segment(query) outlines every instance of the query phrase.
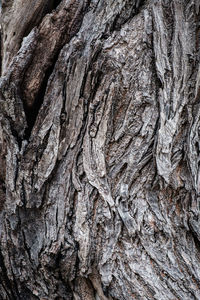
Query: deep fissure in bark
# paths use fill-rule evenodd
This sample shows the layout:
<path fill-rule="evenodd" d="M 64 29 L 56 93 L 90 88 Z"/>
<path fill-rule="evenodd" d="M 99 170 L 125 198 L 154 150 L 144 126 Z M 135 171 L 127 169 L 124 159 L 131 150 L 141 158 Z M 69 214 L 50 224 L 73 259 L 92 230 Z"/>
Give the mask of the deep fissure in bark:
<path fill-rule="evenodd" d="M 63 0 L 53 0 L 53 3 L 52 10 L 56 9 L 58 6 L 62 1 Z"/>
<path fill-rule="evenodd" d="M 26 101 L 24 101 L 24 108 L 26 116 L 27 123 L 27 127 L 25 131 L 24 139 L 28 140 L 29 138 L 39 112 L 44 99 L 45 94 L 48 83 L 48 81 L 53 71 L 58 58 L 59 52 L 60 52 L 59 50 L 57 56 L 56 54 L 54 60 L 45 73 L 45 75 L 39 90 L 31 107 L 27 105 Z"/>
<path fill-rule="evenodd" d="M 7 275 L 7 272 L 6 267 L 4 263 L 4 259 L 2 254 L 0 250 L 0 265 L 2 277 L 1 278 L 1 283 L 6 292 L 6 293 L 8 297 L 8 299 L 12 300 L 16 299 L 16 296 L 14 292 L 12 284 Z"/>
<path fill-rule="evenodd" d="M 132 0 L 128 0 L 130 1 L 127 1 L 122 11 L 116 15 L 112 24 L 110 28 L 110 33 L 111 33 L 116 30 L 117 31 L 119 31 L 123 25 L 133 18 L 136 15 L 142 10 L 144 3 L 145 5 L 145 0 L 140 0 L 136 3 L 134 5 Z"/>

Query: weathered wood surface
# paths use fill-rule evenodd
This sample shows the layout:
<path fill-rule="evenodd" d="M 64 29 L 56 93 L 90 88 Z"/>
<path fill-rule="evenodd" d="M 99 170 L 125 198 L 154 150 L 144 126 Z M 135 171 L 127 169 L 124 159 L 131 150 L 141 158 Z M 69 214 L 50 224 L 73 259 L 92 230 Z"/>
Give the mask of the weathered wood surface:
<path fill-rule="evenodd" d="M 199 66 L 200 22 L 199 0 L 156 0 L 152 1 L 126 0 L 91 0 L 41 1 L 3 0 L 2 4 L 1 27 L 0 136 L 0 299 L 50 299 L 101 300 L 200 299 L 200 229 L 199 212 L 200 178 L 200 132 L 200 70 Z"/>

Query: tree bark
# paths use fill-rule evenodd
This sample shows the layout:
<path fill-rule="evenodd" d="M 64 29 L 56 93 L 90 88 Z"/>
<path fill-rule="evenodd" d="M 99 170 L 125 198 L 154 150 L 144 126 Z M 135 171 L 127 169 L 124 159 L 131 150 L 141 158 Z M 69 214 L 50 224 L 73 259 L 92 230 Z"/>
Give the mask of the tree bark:
<path fill-rule="evenodd" d="M 200 113 L 200 5 L 198 0 L 64 0 L 60 1 L 34 0 L 2 0 L 1 14 L 0 142 L 0 299 L 34 299 L 101 300 L 200 299 Z"/>

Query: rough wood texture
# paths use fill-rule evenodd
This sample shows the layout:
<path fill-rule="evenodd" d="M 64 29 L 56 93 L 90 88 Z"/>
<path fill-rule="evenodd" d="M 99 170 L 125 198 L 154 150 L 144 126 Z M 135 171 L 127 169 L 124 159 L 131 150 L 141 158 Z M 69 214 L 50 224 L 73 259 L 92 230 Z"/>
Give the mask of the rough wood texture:
<path fill-rule="evenodd" d="M 200 108 L 199 104 L 200 96 L 200 6 L 198 0 L 156 0 L 152 1 L 126 0 L 95 0 L 37 1 L 7 0 L 2 3 L 1 26 L 2 30 L 1 47 L 2 77 L 0 83 L 0 248 L 0 299 L 31 299 L 101 300 L 200 299 L 200 224 L 199 217 L 200 173 Z"/>

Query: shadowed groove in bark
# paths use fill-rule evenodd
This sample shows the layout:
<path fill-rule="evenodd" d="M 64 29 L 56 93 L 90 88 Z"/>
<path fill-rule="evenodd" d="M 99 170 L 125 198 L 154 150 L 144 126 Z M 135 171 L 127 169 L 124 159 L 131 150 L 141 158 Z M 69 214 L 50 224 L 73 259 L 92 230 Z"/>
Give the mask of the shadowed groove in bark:
<path fill-rule="evenodd" d="M 39 12 L 40 18 L 39 20 L 38 18 L 38 14 L 35 14 L 35 18 L 33 15 L 33 19 L 32 19 L 26 24 L 26 28 L 24 28 L 24 32 L 22 34 L 21 40 L 19 42 L 20 46 L 24 37 L 28 36 L 32 29 L 40 23 L 42 19 L 45 15 L 50 13 L 58 7 L 58 5 L 63 1 L 61 0 L 48 0 L 45 6 L 44 5 L 44 9 Z"/>
<path fill-rule="evenodd" d="M 53 4 L 52 8 L 53 10 L 57 8 L 58 6 L 62 1 L 63 0 L 53 0 Z"/>
<path fill-rule="evenodd" d="M 124 24 L 130 20 L 136 15 L 140 12 L 143 7 L 144 3 L 145 5 L 146 0 L 138 0 L 136 4 L 135 2 L 134 5 L 132 0 L 131 0 L 127 2 L 126 3 L 122 11 L 116 15 L 112 24 L 110 28 L 110 33 L 111 33 L 116 30 L 117 31 L 119 31 Z"/>
<path fill-rule="evenodd" d="M 50 59 L 50 62 L 47 62 L 46 64 L 48 63 L 48 68 L 44 63 L 44 66 L 39 65 L 38 67 L 42 69 L 44 68 L 45 74 L 45 75 L 41 77 L 38 83 L 38 88 L 40 89 L 36 92 L 34 92 L 34 99 L 30 100 L 29 101 L 28 92 L 26 89 L 26 94 L 23 95 L 24 101 L 24 107 L 27 118 L 27 125 L 28 125 L 25 133 L 25 137 L 27 141 L 30 136 L 33 127 L 38 114 L 40 108 L 42 104 L 49 78 L 54 69 L 56 63 L 61 49 L 66 38 L 64 32 L 63 35 L 63 40 L 61 37 L 61 40 L 56 44 L 58 44 L 53 52 L 55 52 L 55 53 L 51 55 L 50 53 L 50 57 L 53 55 L 53 58 L 52 58 L 48 58 L 47 61 Z M 75 18 L 70 26 L 74 25 L 73 28 L 72 33 L 68 32 L 68 43 L 74 34 L 75 35 L 81 25 L 82 20 L 85 12 L 82 7 L 82 16 L 78 14 L 77 17 L 75 13 Z M 62 1 L 56 1 L 55 5 L 60 5 L 58 4 Z M 27 85 L 30 83 L 25 80 L 25 84 Z M 24 81 L 21 85 L 22 86 L 24 85 Z M 50 46 L 52 44 L 51 40 L 50 42 Z M 49 43 L 49 40 L 45 42 Z M 32 78 L 32 81 L 34 81 L 34 78 Z M 34 67 L 33 65 L 33 69 L 34 71 Z M 41 71 L 40 72 L 42 75 Z"/>
<path fill-rule="evenodd" d="M 1 271 L 0 273 L 2 274 L 1 281 L 2 281 L 1 283 L 5 290 L 9 300 L 13 300 L 17 298 L 16 296 L 15 289 L 12 285 L 12 284 L 7 275 L 7 272 L 6 267 L 4 263 L 4 259 L 0 249 L 0 267 Z"/>
<path fill-rule="evenodd" d="M 35 98 L 33 105 L 34 106 L 28 107 L 25 101 L 24 102 L 24 108 L 26 116 L 27 124 L 27 128 L 26 128 L 24 137 L 27 141 L 28 140 L 31 134 L 32 129 L 34 125 L 44 98 L 49 79 L 54 69 L 55 65 L 57 61 L 60 50 L 59 50 L 54 59 L 52 63 L 49 67 L 45 73 L 45 75 L 40 87 L 40 88 Z"/>

